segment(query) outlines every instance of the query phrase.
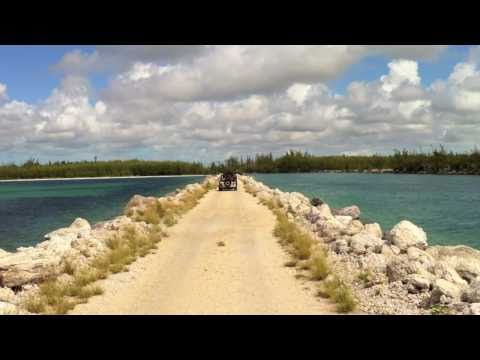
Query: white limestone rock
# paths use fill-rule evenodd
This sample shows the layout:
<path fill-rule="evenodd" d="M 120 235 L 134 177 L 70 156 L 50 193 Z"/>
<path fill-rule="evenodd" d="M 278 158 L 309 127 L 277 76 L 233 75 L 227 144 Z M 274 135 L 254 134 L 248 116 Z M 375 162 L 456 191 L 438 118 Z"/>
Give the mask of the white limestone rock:
<path fill-rule="evenodd" d="M 389 240 L 400 249 L 403 251 L 405 251 L 410 247 L 414 246 L 419 248 L 424 249 L 428 246 L 427 241 L 427 236 L 423 229 L 419 227 L 407 220 L 403 220 L 391 229 L 388 235 Z"/>

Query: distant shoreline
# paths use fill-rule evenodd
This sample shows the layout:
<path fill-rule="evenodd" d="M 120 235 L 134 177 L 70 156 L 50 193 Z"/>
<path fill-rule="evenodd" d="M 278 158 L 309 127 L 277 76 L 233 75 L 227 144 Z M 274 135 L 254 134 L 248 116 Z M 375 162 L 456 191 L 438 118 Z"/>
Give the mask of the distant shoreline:
<path fill-rule="evenodd" d="M 100 177 L 83 177 L 61 178 L 45 178 L 23 179 L 8 179 L 0 180 L 0 183 L 5 182 L 23 182 L 44 181 L 57 181 L 80 180 L 94 180 L 98 179 L 102 180 L 117 179 L 126 179 L 149 178 L 158 178 L 181 177 L 195 177 L 208 176 L 206 175 L 191 174 L 193 175 L 162 175 L 140 176 L 122 176 Z"/>

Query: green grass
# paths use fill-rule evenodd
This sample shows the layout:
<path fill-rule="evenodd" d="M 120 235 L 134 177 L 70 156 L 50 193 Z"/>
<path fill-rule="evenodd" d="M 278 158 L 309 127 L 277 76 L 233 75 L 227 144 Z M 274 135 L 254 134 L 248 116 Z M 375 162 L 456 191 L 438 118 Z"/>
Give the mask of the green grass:
<path fill-rule="evenodd" d="M 361 282 L 362 282 L 364 286 L 368 286 L 372 284 L 373 280 L 373 273 L 371 272 L 372 271 L 368 269 L 361 272 L 357 275 L 357 279 Z"/>
<path fill-rule="evenodd" d="M 342 313 L 347 313 L 353 311 L 357 307 L 356 301 L 354 297 L 350 288 L 342 281 L 337 277 L 335 276 L 331 279 L 325 280 L 322 284 L 319 290 L 319 294 L 320 296 L 329 298 L 336 303 L 336 308 L 337 312 Z"/>
<path fill-rule="evenodd" d="M 452 313 L 451 309 L 447 306 L 439 304 L 435 304 L 437 305 L 433 305 L 430 309 L 430 313 L 433 315 L 448 315 L 452 314 Z"/>
<path fill-rule="evenodd" d="M 330 270 L 326 255 L 322 252 L 314 255 L 311 260 L 310 267 L 311 275 L 313 280 L 323 280 L 330 274 Z"/>

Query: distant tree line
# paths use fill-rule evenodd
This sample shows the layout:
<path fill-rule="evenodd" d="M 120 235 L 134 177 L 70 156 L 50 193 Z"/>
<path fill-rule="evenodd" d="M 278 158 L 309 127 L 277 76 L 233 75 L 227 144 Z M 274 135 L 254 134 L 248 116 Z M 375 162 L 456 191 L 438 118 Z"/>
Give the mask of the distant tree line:
<path fill-rule="evenodd" d="M 10 164 L 0 166 L 0 179 L 17 179 L 40 178 L 62 178 L 85 177 L 104 177 L 127 176 L 168 175 L 197 174 L 201 174 L 205 173 L 205 167 L 200 163 L 176 161 L 146 161 L 138 160 L 92 161 L 70 162 L 63 161 L 59 162 L 50 162 L 46 164 L 41 164 L 36 160 L 32 159 L 21 165 Z"/>
<path fill-rule="evenodd" d="M 231 157 L 222 162 L 212 162 L 209 166 L 198 162 L 168 161 L 116 160 L 112 161 L 50 162 L 46 164 L 40 164 L 38 160 L 31 159 L 21 165 L 11 164 L 0 166 L 0 179 L 57 178 L 135 176 L 163 175 L 206 174 L 220 173 L 227 170 L 245 173 L 281 173 L 304 172 L 332 171 L 353 172 L 365 172 L 388 171 L 398 173 L 460 174 L 473 174 L 480 175 L 480 151 L 476 149 L 465 153 L 458 153 L 448 152 L 441 146 L 429 153 L 403 150 L 395 150 L 392 155 L 349 156 L 345 155 L 329 156 L 318 156 L 298 151 L 289 151 L 285 154 L 276 158 L 271 154 L 258 154 L 253 157 Z"/>
<path fill-rule="evenodd" d="M 249 173 L 255 172 L 260 173 L 281 173 L 304 172 L 332 171 L 353 172 L 369 172 L 384 171 L 398 173 L 458 174 L 473 174 L 480 175 L 480 151 L 476 149 L 467 153 L 459 153 L 447 152 L 441 145 L 439 149 L 435 149 L 430 153 L 402 150 L 404 151 L 395 150 L 392 155 L 349 156 L 345 155 L 329 156 L 316 156 L 305 152 L 291 151 L 282 156 L 274 158 L 272 154 L 259 154 L 253 158 L 249 157 L 243 158 L 232 157 L 221 163 L 211 163 L 210 172 L 220 172 L 226 169 Z"/>

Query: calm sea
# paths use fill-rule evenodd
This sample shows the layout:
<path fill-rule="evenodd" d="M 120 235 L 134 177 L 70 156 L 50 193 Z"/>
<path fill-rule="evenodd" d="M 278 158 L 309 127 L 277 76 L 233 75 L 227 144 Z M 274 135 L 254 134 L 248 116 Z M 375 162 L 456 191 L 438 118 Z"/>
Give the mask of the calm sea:
<path fill-rule="evenodd" d="M 284 191 L 299 191 L 310 197 L 318 197 L 329 203 L 333 207 L 342 207 L 355 204 L 361 208 L 363 220 L 380 222 L 383 229 L 387 230 L 403 219 L 407 219 L 423 227 L 427 233 L 430 244 L 464 244 L 480 249 L 480 176 L 397 175 L 309 173 L 311 174 L 259 174 L 253 175 L 259 180 L 272 187 L 277 187 Z M 174 177 L 166 178 L 105 179 L 0 183 L 0 247 L 11 252 L 20 246 L 30 246 L 42 241 L 43 235 L 60 227 L 67 226 L 77 217 L 82 217 L 93 223 L 112 218 L 120 214 L 127 201 L 135 194 L 160 196 L 191 183 L 201 181 L 202 177 Z"/>
<path fill-rule="evenodd" d="M 342 207 L 354 204 L 359 206 L 364 219 L 380 223 L 383 230 L 388 230 L 394 225 L 403 219 L 407 219 L 424 228 L 427 233 L 429 244 L 453 245 L 464 244 L 480 249 L 480 176 L 455 176 L 421 175 L 321 173 L 311 173 L 307 174 L 260 174 L 254 175 L 256 179 L 263 182 L 271 187 L 276 187 L 284 191 L 298 191 L 309 197 L 318 197 L 330 204 L 331 207 Z"/>
<path fill-rule="evenodd" d="M 203 177 L 186 177 L 142 178 L 125 179 L 57 180 L 45 181 L 0 183 L 0 248 L 9 251 L 13 251 L 20 246 L 31 246 L 43 240 L 43 235 L 58 228 L 70 225 L 76 217 L 86 218 L 91 223 L 106 220 L 119 215 L 130 198 L 136 194 L 148 196 L 161 196 L 189 184 L 203 180 Z"/>

